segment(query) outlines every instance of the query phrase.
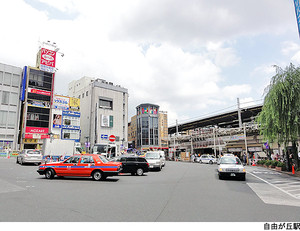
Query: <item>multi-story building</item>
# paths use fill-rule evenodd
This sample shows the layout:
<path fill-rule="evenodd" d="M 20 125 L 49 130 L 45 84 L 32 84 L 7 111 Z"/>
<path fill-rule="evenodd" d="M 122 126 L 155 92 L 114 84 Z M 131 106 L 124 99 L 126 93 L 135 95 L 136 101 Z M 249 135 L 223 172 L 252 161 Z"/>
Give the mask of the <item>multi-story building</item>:
<path fill-rule="evenodd" d="M 43 139 L 49 138 L 49 132 L 51 113 L 51 105 L 53 97 L 54 79 L 54 74 L 49 72 L 39 70 L 38 68 L 34 67 L 25 66 L 23 70 L 22 78 L 21 96 L 20 98 L 23 103 L 22 106 L 21 122 L 20 131 L 20 139 L 21 149 L 42 149 Z"/>
<path fill-rule="evenodd" d="M 132 118 L 131 116 L 131 120 L 128 124 L 128 147 L 131 148 L 136 148 L 137 140 L 137 121 L 136 116 L 135 114 Z"/>
<path fill-rule="evenodd" d="M 152 104 L 141 104 L 136 107 L 137 111 L 137 115 L 133 116 L 129 125 L 128 132 L 129 130 L 128 136 L 131 143 L 132 147 L 140 150 L 157 149 L 168 149 L 168 141 L 167 112 L 159 111 L 159 106 Z"/>
<path fill-rule="evenodd" d="M 81 104 L 81 117 L 80 121 L 81 131 L 81 137 L 80 142 L 89 148 L 95 146 L 95 144 L 102 145 L 106 147 L 114 147 L 114 151 L 111 152 L 112 156 L 121 152 L 122 148 L 127 147 L 128 123 L 128 90 L 119 85 L 115 85 L 111 82 L 108 82 L 102 79 L 96 79 L 88 77 L 84 77 L 78 80 L 70 82 L 68 88 L 68 95 L 71 97 L 76 97 L 80 98 Z"/>
<path fill-rule="evenodd" d="M 20 100 L 20 88 L 21 84 L 22 68 L 4 64 L 0 64 L 0 151 L 6 149 L 18 149 L 18 133 L 19 129 L 20 107 L 21 107 Z"/>

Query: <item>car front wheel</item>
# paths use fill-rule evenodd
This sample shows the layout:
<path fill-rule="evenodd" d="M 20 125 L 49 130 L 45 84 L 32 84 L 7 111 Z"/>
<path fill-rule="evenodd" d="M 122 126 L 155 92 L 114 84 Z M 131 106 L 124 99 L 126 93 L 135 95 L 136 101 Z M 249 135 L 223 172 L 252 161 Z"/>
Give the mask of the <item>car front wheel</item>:
<path fill-rule="evenodd" d="M 45 178 L 48 179 L 53 179 L 55 174 L 53 170 L 51 169 L 47 169 L 45 172 Z"/>

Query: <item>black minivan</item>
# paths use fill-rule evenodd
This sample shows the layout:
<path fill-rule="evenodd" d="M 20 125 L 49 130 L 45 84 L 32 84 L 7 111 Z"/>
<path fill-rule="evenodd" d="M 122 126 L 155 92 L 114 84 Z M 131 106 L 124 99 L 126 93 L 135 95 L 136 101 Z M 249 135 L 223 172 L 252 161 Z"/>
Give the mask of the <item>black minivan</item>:
<path fill-rule="evenodd" d="M 122 164 L 122 169 L 121 173 L 130 173 L 133 175 L 137 174 L 135 175 L 142 176 L 145 172 L 149 172 L 149 165 L 146 159 L 142 157 L 132 156 L 120 156 L 115 158 L 111 161 L 117 162 L 121 162 Z"/>

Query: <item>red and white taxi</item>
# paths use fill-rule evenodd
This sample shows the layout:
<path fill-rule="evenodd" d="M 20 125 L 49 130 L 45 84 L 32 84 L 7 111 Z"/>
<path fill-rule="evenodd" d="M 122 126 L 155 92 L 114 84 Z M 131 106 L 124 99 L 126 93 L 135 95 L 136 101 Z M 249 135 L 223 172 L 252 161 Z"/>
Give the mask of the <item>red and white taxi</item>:
<path fill-rule="evenodd" d="M 45 175 L 46 179 L 53 179 L 55 175 L 60 176 L 70 176 L 91 177 L 97 181 L 107 179 L 105 177 L 118 175 L 122 168 L 122 163 L 118 162 L 112 162 L 108 161 L 105 157 L 99 155 L 93 154 L 86 154 L 84 155 L 75 155 L 62 162 L 57 162 L 47 163 L 40 165 L 37 171 L 40 175 Z"/>

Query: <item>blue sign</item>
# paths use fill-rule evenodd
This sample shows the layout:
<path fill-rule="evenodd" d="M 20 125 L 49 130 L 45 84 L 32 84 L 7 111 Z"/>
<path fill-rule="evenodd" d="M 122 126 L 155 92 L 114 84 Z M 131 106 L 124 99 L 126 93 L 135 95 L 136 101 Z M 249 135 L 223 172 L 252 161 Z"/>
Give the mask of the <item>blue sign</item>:
<path fill-rule="evenodd" d="M 20 100 L 23 101 L 25 100 L 25 93 L 27 78 L 27 66 L 25 66 L 23 70 L 22 82 L 21 85 Z"/>
<path fill-rule="evenodd" d="M 298 29 L 299 37 L 300 35 L 300 5 L 299 0 L 294 0 L 295 10 L 297 21 Z"/>
<path fill-rule="evenodd" d="M 101 134 L 101 139 L 103 139 L 107 140 L 108 139 L 108 135 L 104 134 Z"/>
<path fill-rule="evenodd" d="M 62 114 L 63 116 L 67 116 L 80 117 L 80 112 L 72 111 L 63 111 Z"/>

